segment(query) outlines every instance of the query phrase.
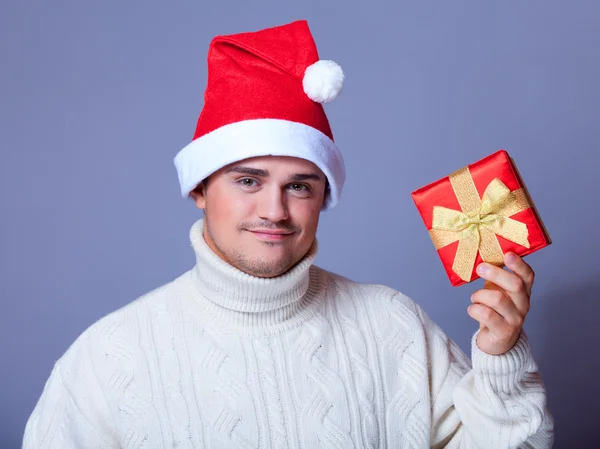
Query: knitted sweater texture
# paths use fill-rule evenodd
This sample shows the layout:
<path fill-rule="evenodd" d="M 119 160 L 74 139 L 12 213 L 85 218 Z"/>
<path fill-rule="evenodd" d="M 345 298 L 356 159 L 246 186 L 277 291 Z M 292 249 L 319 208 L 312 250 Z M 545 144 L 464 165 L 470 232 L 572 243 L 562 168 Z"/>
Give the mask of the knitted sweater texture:
<path fill-rule="evenodd" d="M 57 361 L 25 429 L 23 448 L 71 449 L 112 448 L 310 449 L 317 448 L 548 448 L 553 444 L 553 419 L 546 407 L 546 392 L 523 331 L 511 351 L 496 357 L 478 350 L 474 334 L 470 361 L 412 299 L 386 286 L 357 283 L 313 265 L 317 252 L 317 241 L 302 260 L 284 275 L 269 279 L 250 276 L 229 265 L 210 250 L 203 238 L 203 219 L 193 224 L 190 235 L 197 263 L 190 271 L 97 321 L 84 332 Z"/>

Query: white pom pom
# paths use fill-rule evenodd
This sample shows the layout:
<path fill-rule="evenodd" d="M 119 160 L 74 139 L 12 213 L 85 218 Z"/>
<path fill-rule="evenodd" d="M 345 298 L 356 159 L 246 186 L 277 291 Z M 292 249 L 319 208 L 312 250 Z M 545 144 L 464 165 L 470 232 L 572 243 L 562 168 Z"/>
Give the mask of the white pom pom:
<path fill-rule="evenodd" d="M 303 85 L 304 91 L 309 98 L 314 101 L 320 103 L 327 103 L 335 99 L 342 89 L 344 82 L 344 74 L 341 67 L 333 61 L 327 60 L 319 60 L 306 69 L 303 79 Z"/>

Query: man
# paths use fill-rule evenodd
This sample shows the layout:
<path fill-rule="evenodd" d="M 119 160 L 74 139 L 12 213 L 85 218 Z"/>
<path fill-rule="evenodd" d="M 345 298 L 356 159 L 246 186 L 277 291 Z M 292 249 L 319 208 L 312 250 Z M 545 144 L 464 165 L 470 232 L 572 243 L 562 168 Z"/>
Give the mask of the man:
<path fill-rule="evenodd" d="M 322 104 L 336 98 L 345 77 L 336 62 L 320 60 L 306 21 L 300 21 L 258 32 L 216 37 L 210 45 L 208 85 L 194 140 L 175 157 L 183 197 L 192 197 L 205 216 L 191 227 L 190 237 L 197 263 L 189 272 L 98 321 L 83 333 L 56 364 L 25 430 L 24 448 L 364 448 L 482 448 L 551 447 L 554 421 L 546 409 L 546 394 L 522 327 L 529 308 L 534 271 L 514 253 L 505 257 L 509 271 L 483 264 L 480 268 L 487 285 L 475 293 L 469 314 L 482 324 L 472 339 L 472 366 L 467 358 L 413 300 L 383 285 L 362 285 L 315 266 L 316 234 L 320 211 L 333 208 L 340 198 L 345 175 L 342 156 L 336 146 Z"/>

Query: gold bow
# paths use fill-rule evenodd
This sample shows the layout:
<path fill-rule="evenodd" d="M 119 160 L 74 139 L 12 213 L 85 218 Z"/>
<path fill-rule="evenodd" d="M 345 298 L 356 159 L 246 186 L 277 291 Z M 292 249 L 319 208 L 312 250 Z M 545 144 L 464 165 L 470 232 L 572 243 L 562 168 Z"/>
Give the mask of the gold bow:
<path fill-rule="evenodd" d="M 499 266 L 503 266 L 503 252 L 496 236 L 498 235 L 522 246 L 530 248 L 527 225 L 509 217 L 530 207 L 523 188 L 511 192 L 507 186 L 498 178 L 493 179 L 486 188 L 481 200 L 468 168 L 465 167 L 450 175 L 450 181 L 462 210 L 458 211 L 439 206 L 434 206 L 432 228 L 429 233 L 437 250 L 456 241 L 459 242 L 452 269 L 465 283 L 470 281 L 477 254 L 481 252 L 482 260 Z"/>

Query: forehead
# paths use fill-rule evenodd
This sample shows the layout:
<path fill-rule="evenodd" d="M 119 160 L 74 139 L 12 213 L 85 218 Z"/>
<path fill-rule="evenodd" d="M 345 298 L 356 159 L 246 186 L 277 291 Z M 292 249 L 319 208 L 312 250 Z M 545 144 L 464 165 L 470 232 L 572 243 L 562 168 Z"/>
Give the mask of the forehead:
<path fill-rule="evenodd" d="M 288 156 L 258 156 L 241 160 L 223 167 L 220 171 L 225 172 L 230 168 L 236 166 L 242 166 L 246 167 L 266 170 L 273 174 L 278 173 L 282 174 L 313 173 L 325 176 L 317 165 L 310 161 L 300 158 Z"/>

